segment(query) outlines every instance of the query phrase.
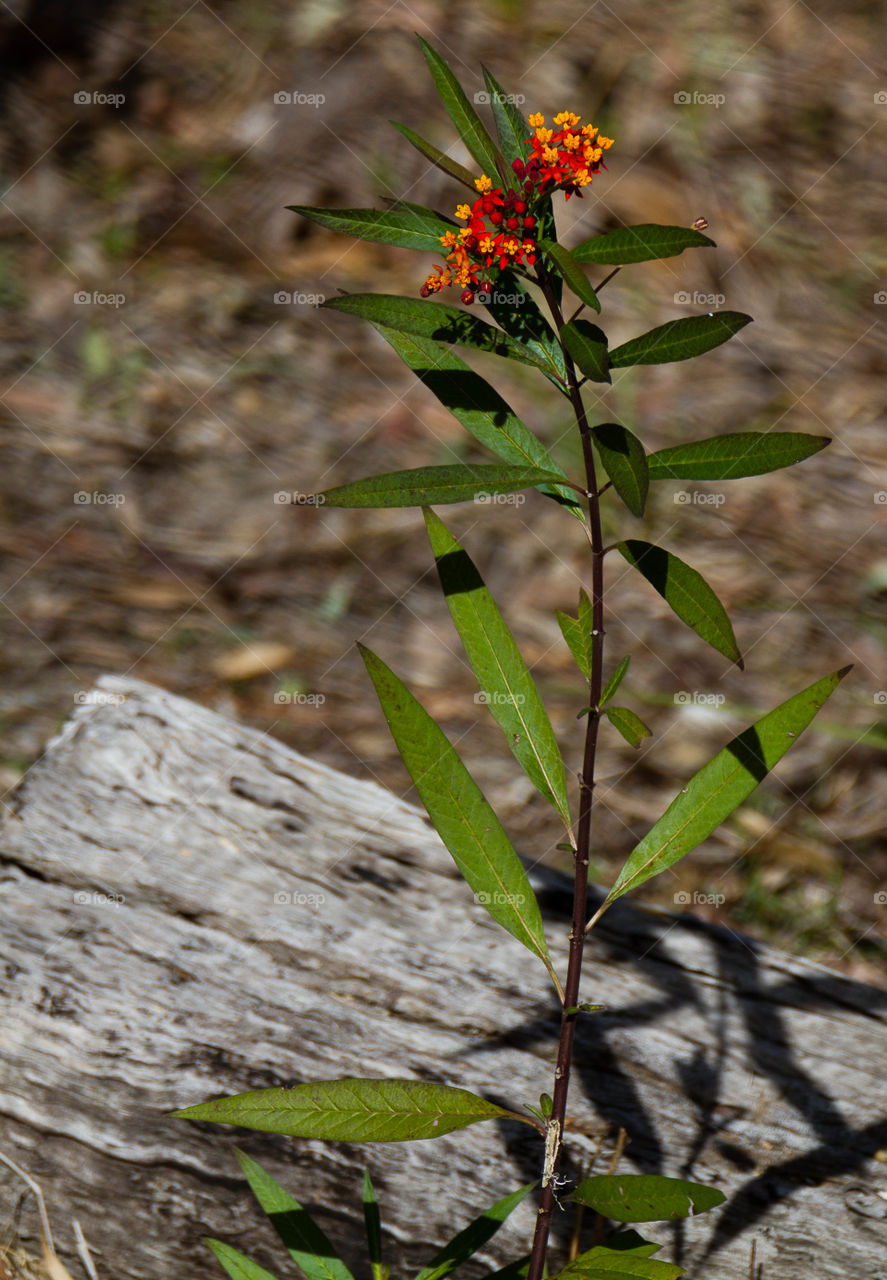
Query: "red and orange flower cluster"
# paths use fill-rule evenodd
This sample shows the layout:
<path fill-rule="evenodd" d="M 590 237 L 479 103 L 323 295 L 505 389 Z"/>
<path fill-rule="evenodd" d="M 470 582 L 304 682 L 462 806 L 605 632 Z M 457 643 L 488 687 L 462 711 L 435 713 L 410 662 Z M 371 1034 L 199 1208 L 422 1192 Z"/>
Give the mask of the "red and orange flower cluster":
<path fill-rule="evenodd" d="M 487 287 L 498 272 L 512 266 L 533 265 L 537 253 L 535 208 L 539 200 L 557 189 L 564 189 L 567 198 L 592 183 L 592 177 L 603 165 L 603 153 L 613 145 L 613 140 L 600 135 L 595 125 L 580 126 L 580 117 L 566 110 L 553 118 L 556 129 L 546 128 L 543 114 L 530 115 L 529 122 L 535 131 L 527 161 L 515 160 L 511 167 L 520 186 L 516 189 L 494 188 L 487 174 L 474 181 L 480 195 L 473 205 L 461 204 L 454 215 L 467 226 L 444 234 L 440 239 L 447 251 L 446 266 L 439 266 L 427 278 L 420 292 L 424 298 L 450 285 L 462 286 L 462 302 L 472 303 L 476 291 Z"/>

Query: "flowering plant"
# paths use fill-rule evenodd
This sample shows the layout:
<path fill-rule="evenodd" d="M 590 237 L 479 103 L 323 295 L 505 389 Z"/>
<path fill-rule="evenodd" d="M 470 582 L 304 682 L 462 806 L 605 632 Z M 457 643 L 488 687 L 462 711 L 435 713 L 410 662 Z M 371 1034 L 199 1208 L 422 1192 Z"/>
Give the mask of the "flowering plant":
<path fill-rule="evenodd" d="M 421 1272 L 421 1280 L 440 1280 L 484 1244 L 517 1204 L 538 1186 L 539 1202 L 530 1254 L 498 1273 L 499 1280 L 541 1280 L 548 1264 L 548 1241 L 563 1140 L 570 1135 L 567 1108 L 575 1022 L 600 1007 L 583 1001 L 580 988 L 584 942 L 609 905 L 690 853 L 740 805 L 798 738 L 846 672 L 838 670 L 790 697 L 731 741 L 691 778 L 631 853 L 597 910 L 590 914 L 587 892 L 597 740 L 605 722 L 636 747 L 651 732 L 633 710 L 613 702 L 630 665 L 626 655 L 605 675 L 604 556 L 617 552 L 665 599 L 678 617 L 732 664 L 743 665 L 733 626 L 717 595 L 699 573 L 666 548 L 632 536 L 604 545 L 601 504 L 616 497 L 633 519 L 643 516 L 650 485 L 663 480 L 732 480 L 789 466 L 824 448 L 827 438 L 773 431 L 728 433 L 648 453 L 636 433 L 620 422 L 590 423 L 581 388 L 607 382 L 619 368 L 683 360 L 718 347 L 751 319 L 732 310 L 670 321 L 612 348 L 604 331 L 580 313 L 601 310 L 601 290 L 625 266 L 713 245 L 700 218 L 692 228 L 643 224 L 594 235 L 568 250 L 558 242 L 552 198 L 580 196 L 599 171 L 613 141 L 565 110 L 547 128 L 542 114 L 525 118 L 489 72 L 484 72 L 498 138 L 492 138 L 443 58 L 421 42 L 440 97 L 481 175 L 469 170 L 402 124 L 397 129 L 431 161 L 472 191 L 474 203 L 458 205 L 455 222 L 424 206 L 396 201 L 387 210 L 293 207 L 318 224 L 368 240 L 446 256 L 415 297 L 347 293 L 323 305 L 368 320 L 471 435 L 500 462 L 421 467 L 349 482 L 313 496 L 315 503 L 342 507 L 421 507 L 444 596 L 484 698 L 518 764 L 560 817 L 575 869 L 572 924 L 564 973 L 551 955 L 537 899 L 506 831 L 443 731 L 382 659 L 361 645 L 361 653 L 404 763 L 437 831 L 471 889 L 493 919 L 537 957 L 551 979 L 562 1013 L 551 1092 L 510 1110 L 462 1088 L 411 1079 L 350 1078 L 308 1082 L 205 1102 L 176 1113 L 183 1118 L 230 1123 L 302 1138 L 360 1142 L 429 1139 L 488 1119 L 513 1118 L 534 1128 L 540 1136 L 540 1183 L 510 1192 L 457 1235 Z M 505 621 L 469 555 L 432 508 L 535 488 L 581 524 L 590 549 L 588 589 L 580 592 L 576 614 L 557 612 L 562 635 L 586 684 L 578 714 L 586 717 L 585 745 L 574 794 L 542 697 Z M 722 1192 L 674 1178 L 616 1173 L 585 1178 L 566 1197 L 617 1228 L 555 1274 L 567 1280 L 673 1280 L 683 1268 L 651 1257 L 659 1248 L 626 1225 L 682 1217 L 720 1205 Z M 514 360 L 540 371 L 572 407 L 585 473 L 572 478 L 493 387 L 451 349 L 460 346 Z M 252 1161 L 240 1156 L 246 1178 L 308 1280 L 352 1280 L 334 1248 L 297 1202 Z M 274 1280 L 262 1268 L 226 1243 L 210 1244 L 233 1280 Z M 378 1210 L 368 1174 L 363 1192 L 373 1280 L 382 1280 Z M 429 298 L 450 286 L 462 289 L 462 303 L 481 303 L 495 322 Z M 611 269 L 596 286 L 585 275 L 589 265 Z M 566 319 L 564 290 L 579 304 Z"/>

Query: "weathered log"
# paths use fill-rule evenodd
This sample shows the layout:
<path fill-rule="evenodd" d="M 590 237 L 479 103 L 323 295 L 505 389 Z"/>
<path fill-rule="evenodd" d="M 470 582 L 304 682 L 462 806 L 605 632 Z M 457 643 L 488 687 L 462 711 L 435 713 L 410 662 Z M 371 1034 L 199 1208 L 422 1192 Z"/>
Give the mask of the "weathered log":
<path fill-rule="evenodd" d="M 246 1190 L 231 1153 L 236 1131 L 170 1120 L 170 1109 L 224 1093 L 349 1074 L 409 1076 L 456 1083 L 511 1104 L 531 1103 L 549 1086 L 558 1012 L 539 965 L 476 904 L 428 824 L 416 810 L 374 785 L 348 778 L 200 707 L 134 680 L 106 676 L 20 784 L 2 829 L 2 921 L 5 1013 L 0 1066 L 1 1149 L 41 1181 L 56 1228 L 78 1217 L 104 1277 L 198 1280 L 215 1269 L 199 1237 L 219 1235 L 276 1269 L 281 1251 Z M 576 1173 L 602 1142 L 605 1156 L 620 1125 L 629 1132 L 622 1168 L 697 1177 L 726 1191 L 726 1206 L 679 1227 L 648 1229 L 699 1277 L 745 1278 L 752 1237 L 767 1277 L 857 1280 L 887 1274 L 887 1105 L 883 1099 L 887 994 L 697 920 L 618 905 L 604 919 L 589 948 L 587 998 L 600 997 L 609 1008 L 583 1020 L 578 1040 L 568 1171 Z M 350 1259 L 358 1259 L 360 1169 L 367 1163 L 380 1190 L 390 1262 L 418 1262 L 505 1190 L 538 1176 L 541 1142 L 524 1125 L 480 1125 L 432 1143 L 333 1146 L 241 1132 L 242 1143 L 319 1216 Z M 554 953 L 564 955 L 570 888 L 561 878 L 542 872 L 536 877 Z M 533 1212 L 528 1202 L 483 1257 L 494 1263 L 524 1251 Z M 562 1244 L 573 1222 L 566 1212 L 557 1222 Z"/>

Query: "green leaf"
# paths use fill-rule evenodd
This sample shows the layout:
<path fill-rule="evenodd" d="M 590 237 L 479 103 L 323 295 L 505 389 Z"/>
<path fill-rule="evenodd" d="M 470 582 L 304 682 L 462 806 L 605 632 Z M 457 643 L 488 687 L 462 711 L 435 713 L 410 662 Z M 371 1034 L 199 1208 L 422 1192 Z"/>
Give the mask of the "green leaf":
<path fill-rule="evenodd" d="M 615 544 L 625 559 L 638 570 L 664 598 L 678 617 L 694 630 L 699 636 L 719 652 L 743 669 L 743 664 L 730 621 L 723 606 L 714 592 L 701 575 L 672 553 L 646 541 L 632 539 Z"/>
<path fill-rule="evenodd" d="M 603 423 L 591 428 L 591 434 L 606 472 L 618 494 L 633 515 L 639 517 L 643 515 L 649 484 L 649 477 L 646 453 L 639 439 L 625 427 L 617 423 Z"/>
<path fill-rule="evenodd" d="M 607 1237 L 604 1243 L 608 1249 L 626 1251 L 641 1257 L 650 1257 L 662 1248 L 661 1244 L 645 1240 L 635 1229 L 628 1228 L 612 1234 Z"/>
<path fill-rule="evenodd" d="M 792 465 L 816 453 L 830 443 L 830 438 L 790 432 L 740 432 L 721 435 L 657 451 L 648 457 L 650 479 L 725 480 L 767 473 Z"/>
<path fill-rule="evenodd" d="M 610 364 L 612 368 L 645 364 L 658 364 L 689 359 L 712 349 L 725 342 L 753 319 L 749 316 L 739 312 L 723 311 L 715 314 L 673 320 L 655 328 L 615 348 L 610 354 Z"/>
<path fill-rule="evenodd" d="M 488 709 L 503 730 L 510 749 L 538 791 L 558 810 L 568 827 L 570 820 L 565 771 L 557 741 L 540 695 L 513 636 L 469 555 L 433 511 L 425 510 L 425 520 L 445 600 Z"/>
<path fill-rule="evenodd" d="M 359 646 L 396 744 L 421 799 L 435 827 L 471 889 L 492 918 L 541 959 L 557 985 L 549 955 L 538 904 L 523 867 L 495 813 L 440 728 L 397 677 L 374 653 Z"/>
<path fill-rule="evenodd" d="M 441 1249 L 417 1275 L 414 1280 L 441 1280 L 472 1256 L 490 1240 L 511 1213 L 538 1184 L 533 1182 L 508 1195 L 489 1208 Z"/>
<path fill-rule="evenodd" d="M 485 1275 L 481 1280 L 524 1280 L 529 1270 L 530 1255 L 528 1254 L 523 1257 L 494 1272 Z"/>
<path fill-rule="evenodd" d="M 515 360 L 549 372 L 550 362 L 541 360 L 536 354 L 501 330 L 464 310 L 439 303 L 397 295 L 375 294 L 348 294 L 325 301 L 322 307 L 365 318 L 375 325 L 381 325 L 415 336 L 429 338 L 445 343 L 462 345 Z"/>
<path fill-rule="evenodd" d="M 542 484 L 558 483 L 560 476 L 532 466 L 507 466 L 499 464 L 448 465 L 434 466 L 382 474 L 341 485 L 306 498 L 307 505 L 355 508 L 378 508 L 457 503 L 512 492 Z"/>
<path fill-rule="evenodd" d="M 496 186 L 495 174 L 501 174 L 500 159 L 496 147 L 458 81 L 445 61 L 420 35 L 418 38 L 443 105 L 454 124 L 465 146 L 486 175 L 492 178 Z"/>
<path fill-rule="evenodd" d="M 585 676 L 591 682 L 593 666 L 593 643 L 592 639 L 593 621 L 593 611 L 591 603 L 585 591 L 580 589 L 578 618 L 574 618 L 558 610 L 556 616 L 565 640 L 580 670 Z"/>
<path fill-rule="evenodd" d="M 418 150 L 437 167 L 460 182 L 471 190 L 476 199 L 478 193 L 475 183 L 475 178 L 470 171 L 412 130 L 408 127 L 395 121 L 389 122 Z"/>
<path fill-rule="evenodd" d="M 679 793 L 663 815 L 629 856 L 606 900 L 607 904 L 671 866 L 699 845 L 741 804 L 794 743 L 850 668 L 846 667 L 820 680 L 781 704 L 735 738 L 698 772 Z"/>
<path fill-rule="evenodd" d="M 625 656 L 621 661 L 607 682 L 602 693 L 600 703 L 601 709 L 614 696 L 628 670 L 631 661 L 630 656 Z"/>
<path fill-rule="evenodd" d="M 542 312 L 532 297 L 523 287 L 518 276 L 507 269 L 499 273 L 494 287 L 476 296 L 504 332 L 520 343 L 539 359 L 544 372 L 563 394 L 567 395 L 565 362 L 561 346 Z"/>
<path fill-rule="evenodd" d="M 441 237 L 458 225 L 429 210 L 420 213 L 418 206 L 380 210 L 361 208 L 331 209 L 294 205 L 287 208 L 327 228 L 363 240 L 440 254 L 443 250 Z"/>
<path fill-rule="evenodd" d="M 608 350 L 606 335 L 599 327 L 585 320 L 579 319 L 568 323 L 560 328 L 560 336 L 564 346 L 572 359 L 586 377 L 593 381 L 602 382 L 611 382 L 609 371 L 611 362 Z"/>
<path fill-rule="evenodd" d="M 368 1252 L 373 1280 L 385 1280 L 382 1264 L 381 1222 L 377 1197 L 368 1170 L 364 1170 L 362 1197 Z"/>
<path fill-rule="evenodd" d="M 711 1209 L 725 1202 L 726 1196 L 718 1189 L 684 1180 L 656 1175 L 622 1174 L 591 1177 L 579 1183 L 568 1199 L 592 1208 L 604 1217 L 621 1222 L 665 1221 L 692 1216 Z"/>
<path fill-rule="evenodd" d="M 346 1078 L 303 1083 L 290 1088 L 271 1088 L 213 1100 L 174 1112 L 172 1117 L 238 1125 L 253 1129 L 296 1137 L 348 1142 L 397 1141 L 433 1138 L 480 1121 L 506 1116 L 531 1122 L 463 1089 L 411 1080 Z"/>
<path fill-rule="evenodd" d="M 483 73 L 498 134 L 500 147 L 509 170 L 515 159 L 526 160 L 530 151 L 528 140 L 533 132 L 514 100 L 514 96 L 506 93 L 490 71 L 486 67 L 482 67 Z M 512 182 L 517 181 L 512 176 Z"/>
<path fill-rule="evenodd" d="M 400 333 L 381 325 L 375 326 L 405 363 L 449 410 L 475 439 L 507 462 L 535 466 L 566 479 L 565 474 L 535 435 L 529 430 L 497 392 L 455 353 L 445 346 L 430 339 Z M 560 485 L 541 487 L 541 491 L 567 506 L 583 521 L 582 510 L 573 491 Z"/>
<path fill-rule="evenodd" d="M 635 748 L 639 747 L 644 738 L 651 736 L 652 732 L 644 722 L 633 712 L 627 708 L 619 706 L 610 706 L 604 709 L 604 713 L 613 725 L 630 745 Z"/>
<path fill-rule="evenodd" d="M 204 1242 L 210 1249 L 232 1280 L 276 1280 L 276 1277 L 244 1254 L 230 1245 L 216 1239 L 204 1237 Z"/>
<path fill-rule="evenodd" d="M 353 1275 L 338 1255 L 330 1240 L 300 1203 L 287 1193 L 274 1178 L 241 1150 L 235 1148 L 235 1154 L 253 1193 L 290 1255 L 309 1280 L 353 1280 Z M 266 1092 L 283 1093 L 282 1089 Z"/>
<path fill-rule="evenodd" d="M 681 1266 L 621 1250 L 612 1250 L 602 1245 L 591 1249 L 580 1255 L 552 1280 L 674 1280 L 684 1272 Z"/>
<path fill-rule="evenodd" d="M 581 266 L 571 253 L 558 243 L 547 240 L 539 240 L 539 245 L 556 266 L 567 285 L 580 301 L 590 306 L 597 312 L 601 312 L 601 306 L 595 291 L 587 279 Z"/>
<path fill-rule="evenodd" d="M 572 251 L 574 257 L 581 262 L 591 262 L 603 265 L 621 265 L 676 256 L 688 247 L 716 247 L 714 241 L 694 229 L 656 224 L 640 224 L 635 226 L 619 228 L 588 239 L 575 247 Z"/>

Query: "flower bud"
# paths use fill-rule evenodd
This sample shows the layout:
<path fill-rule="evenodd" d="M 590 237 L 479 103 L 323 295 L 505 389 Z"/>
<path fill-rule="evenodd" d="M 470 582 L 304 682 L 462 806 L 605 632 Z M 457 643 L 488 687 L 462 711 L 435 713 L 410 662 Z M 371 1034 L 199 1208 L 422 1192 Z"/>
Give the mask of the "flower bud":
<path fill-rule="evenodd" d="M 473 303 L 475 295 L 472 289 L 466 288 L 461 295 L 461 300 L 465 305 Z"/>

